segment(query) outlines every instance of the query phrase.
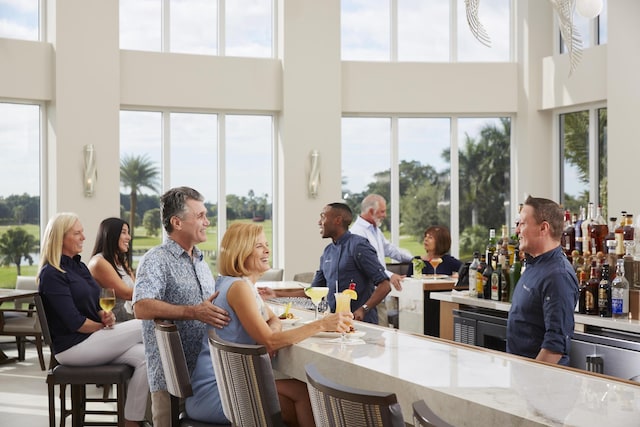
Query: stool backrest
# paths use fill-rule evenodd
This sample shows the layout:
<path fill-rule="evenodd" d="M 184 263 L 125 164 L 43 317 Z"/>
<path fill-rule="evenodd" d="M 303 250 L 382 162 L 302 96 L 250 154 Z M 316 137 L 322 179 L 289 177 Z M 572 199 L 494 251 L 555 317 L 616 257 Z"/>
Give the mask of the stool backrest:
<path fill-rule="evenodd" d="M 155 320 L 155 334 L 167 387 L 167 391 L 172 395 L 181 398 L 185 398 L 192 395 L 192 390 L 191 383 L 184 352 L 179 332 L 175 324 L 158 320 Z"/>
<path fill-rule="evenodd" d="M 209 329 L 209 345 L 218 387 L 225 416 L 231 421 L 234 426 L 251 427 L 284 427 L 270 358 L 264 346 L 260 345 L 247 345 L 228 342 L 220 338 L 213 329 Z"/>
<path fill-rule="evenodd" d="M 307 364 L 305 368 L 309 393 L 316 425 L 340 427 L 405 427 L 401 409 L 395 393 L 380 392 L 358 389 L 338 384 L 321 375 L 313 364 Z"/>

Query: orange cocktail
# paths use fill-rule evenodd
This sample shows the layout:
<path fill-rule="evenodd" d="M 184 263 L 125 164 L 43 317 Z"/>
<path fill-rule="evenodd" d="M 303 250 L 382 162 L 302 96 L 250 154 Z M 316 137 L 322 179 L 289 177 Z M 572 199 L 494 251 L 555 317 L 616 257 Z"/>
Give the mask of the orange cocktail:
<path fill-rule="evenodd" d="M 436 272 L 437 266 L 441 264 L 443 262 L 442 258 L 438 257 L 434 257 L 429 260 L 429 262 L 433 268 L 434 270 L 433 278 L 435 279 L 437 277 Z"/>

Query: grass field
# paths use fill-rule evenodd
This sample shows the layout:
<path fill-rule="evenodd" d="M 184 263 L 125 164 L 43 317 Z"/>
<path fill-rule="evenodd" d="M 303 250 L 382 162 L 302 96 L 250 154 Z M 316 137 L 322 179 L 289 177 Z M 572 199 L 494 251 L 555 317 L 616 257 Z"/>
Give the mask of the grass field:
<path fill-rule="evenodd" d="M 161 236 L 147 236 L 143 227 L 136 227 L 135 234 L 134 248 L 136 252 L 140 251 L 144 252 L 150 248 L 159 244 L 161 240 Z M 14 288 L 17 274 L 15 263 L 8 266 L 0 266 L 0 288 Z M 421 243 L 417 242 L 415 238 L 410 236 L 401 236 L 400 241 L 400 246 L 408 250 L 415 255 L 423 254 L 424 250 Z M 214 251 L 217 249 L 218 233 L 217 227 L 210 227 L 208 230 L 208 240 L 202 244 L 197 246 L 204 251 Z M 24 262 L 21 266 L 21 275 L 37 275 L 37 264 L 30 266 Z M 271 241 L 272 235 L 272 222 L 267 220 L 262 223 L 268 240 Z M 25 229 L 39 240 L 39 228 L 34 225 L 24 225 Z M 9 227 L 4 226 L 0 226 L 0 235 Z M 238 220 L 245 222 L 249 222 L 252 220 Z M 319 260 L 320 254 L 321 253 L 317 254 Z"/>

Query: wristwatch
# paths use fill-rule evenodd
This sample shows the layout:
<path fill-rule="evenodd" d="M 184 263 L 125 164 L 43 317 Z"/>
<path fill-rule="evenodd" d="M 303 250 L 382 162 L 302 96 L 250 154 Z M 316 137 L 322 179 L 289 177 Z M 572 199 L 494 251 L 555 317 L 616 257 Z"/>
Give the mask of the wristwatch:
<path fill-rule="evenodd" d="M 370 311 L 370 307 L 366 304 L 363 304 L 361 307 L 365 313 L 369 312 Z"/>

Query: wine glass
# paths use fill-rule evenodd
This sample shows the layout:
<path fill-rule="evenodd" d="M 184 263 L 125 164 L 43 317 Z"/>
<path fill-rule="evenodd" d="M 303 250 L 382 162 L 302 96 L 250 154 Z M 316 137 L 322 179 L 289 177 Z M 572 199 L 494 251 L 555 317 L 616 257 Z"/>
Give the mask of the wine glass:
<path fill-rule="evenodd" d="M 113 288 L 102 288 L 100 293 L 99 304 L 102 309 L 107 312 L 111 312 L 115 305 L 116 301 L 115 292 Z M 113 326 L 105 326 L 105 328 L 110 328 Z"/>
<path fill-rule="evenodd" d="M 308 287 L 304 289 L 306 296 L 310 298 L 314 306 L 314 311 L 315 313 L 314 320 L 318 320 L 318 306 L 322 299 L 327 296 L 329 291 L 328 287 L 322 287 Z"/>
<path fill-rule="evenodd" d="M 434 257 L 429 260 L 429 262 L 433 268 L 434 269 L 433 278 L 434 279 L 438 278 L 437 277 L 436 270 L 437 270 L 437 266 L 441 264 L 443 262 L 442 258 L 438 257 Z"/>

